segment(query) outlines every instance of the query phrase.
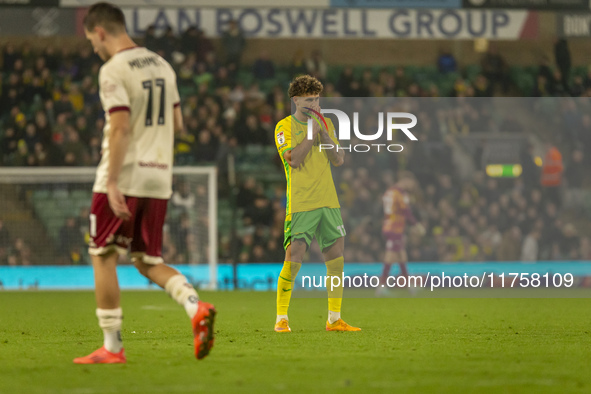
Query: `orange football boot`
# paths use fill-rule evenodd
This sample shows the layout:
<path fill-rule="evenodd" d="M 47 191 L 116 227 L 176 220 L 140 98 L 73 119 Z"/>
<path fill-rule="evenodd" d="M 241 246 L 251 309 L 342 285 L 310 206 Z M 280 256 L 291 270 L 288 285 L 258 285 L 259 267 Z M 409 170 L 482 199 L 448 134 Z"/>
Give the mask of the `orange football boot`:
<path fill-rule="evenodd" d="M 123 349 L 118 353 L 111 353 L 103 346 L 89 355 L 82 357 L 76 358 L 72 361 L 77 364 L 107 364 L 126 363 L 126 359 L 125 354 Z"/>
<path fill-rule="evenodd" d="M 326 331 L 361 331 L 361 329 L 357 327 L 354 327 L 348 324 L 341 319 L 338 319 L 338 320 L 331 324 L 327 321 L 326 326 Z"/>
<path fill-rule="evenodd" d="M 197 359 L 202 359 L 208 355 L 214 344 L 214 323 L 216 311 L 212 304 L 199 301 L 198 306 L 198 310 L 196 314 L 192 319 L 192 324 L 194 337 L 195 355 Z"/>
<path fill-rule="evenodd" d="M 280 333 L 291 332 L 291 330 L 288 323 L 288 320 L 284 319 L 281 319 L 280 321 L 275 324 L 274 331 Z"/>

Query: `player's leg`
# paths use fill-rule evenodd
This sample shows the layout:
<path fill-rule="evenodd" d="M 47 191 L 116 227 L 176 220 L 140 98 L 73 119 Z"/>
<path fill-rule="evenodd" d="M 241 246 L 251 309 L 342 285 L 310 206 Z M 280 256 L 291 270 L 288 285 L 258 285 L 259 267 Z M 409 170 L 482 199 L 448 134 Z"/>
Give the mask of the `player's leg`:
<path fill-rule="evenodd" d="M 134 225 L 134 236 L 131 246 L 132 255 L 135 266 L 141 274 L 164 289 L 177 303 L 183 306 L 192 322 L 195 342 L 195 355 L 200 359 L 206 356 L 213 346 L 213 327 L 216 311 L 212 304 L 206 303 L 199 300 L 199 296 L 194 288 L 180 272 L 164 263 L 161 255 L 162 241 L 162 234 L 167 205 L 167 200 L 143 198 L 140 202 Z"/>
<path fill-rule="evenodd" d="M 405 278 L 405 282 L 404 282 L 408 288 L 408 283 L 409 275 L 407 265 L 408 260 L 406 251 L 403 247 L 397 254 L 398 259 L 397 259 L 399 266 L 400 270 L 400 274 L 399 275 Z"/>
<path fill-rule="evenodd" d="M 117 276 L 116 267 L 118 256 L 117 252 L 126 250 L 132 228 L 131 223 L 122 221 L 114 216 L 108 204 L 107 196 L 103 194 L 94 194 L 92 199 L 90 222 L 90 252 L 93 265 L 95 282 L 95 295 L 97 306 L 96 313 L 100 326 L 103 331 L 104 339 L 103 347 L 85 357 L 76 358 L 73 362 L 81 364 L 112 363 L 126 363 L 121 335 L 122 321 L 122 310 L 120 306 L 120 293 Z M 137 201 L 132 198 L 126 201 L 133 215 L 135 211 Z M 113 243 L 114 239 L 118 239 L 119 244 Z"/>
<path fill-rule="evenodd" d="M 302 213 L 296 213 L 286 217 L 284 228 L 284 247 L 286 251 L 284 263 L 281 271 L 278 277 L 277 288 L 277 302 L 276 300 L 277 312 L 276 321 L 274 330 L 277 332 L 290 332 L 288 315 L 288 311 L 294 282 L 301 265 L 305 253 L 311 241 L 313 232 L 308 228 L 312 225 Z M 297 233 L 297 237 L 291 235 Z"/>
<path fill-rule="evenodd" d="M 328 311 L 328 317 L 326 327 L 326 331 L 360 331 L 358 327 L 353 327 L 346 323 L 341 318 L 341 310 L 343 293 L 344 247 L 344 237 L 346 234 L 339 209 L 323 208 L 322 210 L 323 216 L 316 232 L 316 237 L 322 252 L 327 271 Z"/>
<path fill-rule="evenodd" d="M 407 262 L 408 264 L 408 258 L 406 250 L 404 244 L 403 244 L 401 249 L 399 253 L 399 260 L 400 273 L 399 275 L 405 277 L 405 286 L 410 291 L 411 295 L 415 295 L 418 290 L 420 289 L 411 284 L 409 276 L 408 267 Z"/>
<path fill-rule="evenodd" d="M 298 239 L 291 242 L 287 247 L 283 266 L 278 278 L 277 287 L 277 298 L 276 302 L 277 308 L 277 313 L 275 327 L 275 332 L 291 332 L 288 322 L 288 309 L 290 304 L 291 296 L 293 288 L 293 284 L 301 266 L 302 260 L 307 248 L 306 242 Z"/>
<path fill-rule="evenodd" d="M 103 331 L 104 337 L 104 348 L 110 352 L 115 354 L 121 352 L 123 346 L 121 334 L 122 322 L 122 310 L 120 306 L 120 291 L 118 281 L 116 267 L 118 258 L 118 254 L 115 250 L 103 256 L 91 256 L 94 271 L 95 285 L 95 295 L 97 306 L 96 314 L 99 321 L 99 325 Z"/>
<path fill-rule="evenodd" d="M 401 235 L 392 233 L 383 233 L 384 238 L 386 242 L 386 249 L 384 257 L 384 265 L 383 270 L 380 277 L 380 288 L 382 285 L 387 286 L 387 280 L 390 274 L 392 264 L 399 262 L 398 252 L 400 248 Z"/>
<path fill-rule="evenodd" d="M 188 281 L 184 275 L 174 268 L 167 265 L 162 261 L 154 263 L 148 263 L 144 260 L 151 260 L 151 257 L 144 256 L 134 253 L 133 262 L 137 270 L 145 277 L 162 288 L 180 305 L 184 307 L 187 314 L 191 319 L 197 312 L 199 299 L 198 294 L 192 285 Z"/>

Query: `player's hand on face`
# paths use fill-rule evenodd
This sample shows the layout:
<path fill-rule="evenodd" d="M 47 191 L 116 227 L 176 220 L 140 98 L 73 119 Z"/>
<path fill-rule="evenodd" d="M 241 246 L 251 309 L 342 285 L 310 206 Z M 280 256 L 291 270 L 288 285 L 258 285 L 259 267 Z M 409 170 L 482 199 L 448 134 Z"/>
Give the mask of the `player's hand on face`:
<path fill-rule="evenodd" d="M 320 126 L 319 122 L 314 119 L 312 121 L 312 126 L 313 136 L 316 137 L 322 130 L 321 126 Z"/>
<path fill-rule="evenodd" d="M 131 213 L 129 209 L 126 204 L 125 198 L 118 188 L 116 184 L 107 184 L 107 193 L 108 197 L 109 205 L 116 217 L 117 217 L 126 221 L 131 218 Z"/>

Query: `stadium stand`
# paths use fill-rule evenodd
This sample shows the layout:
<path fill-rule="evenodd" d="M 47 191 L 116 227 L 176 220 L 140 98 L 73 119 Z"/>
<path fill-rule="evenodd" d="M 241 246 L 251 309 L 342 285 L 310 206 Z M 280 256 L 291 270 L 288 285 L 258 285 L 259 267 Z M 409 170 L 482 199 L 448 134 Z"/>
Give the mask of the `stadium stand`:
<path fill-rule="evenodd" d="M 480 63 L 459 67 L 450 53 L 443 53 L 432 66 L 351 66 L 344 64 L 326 64 L 318 50 L 308 56 L 296 49 L 291 64 L 277 64 L 263 51 L 252 65 L 243 64 L 244 38 L 238 33 L 224 36 L 226 53 L 217 54 L 211 41 L 199 30 L 192 28 L 177 38 L 170 32 L 158 38 L 149 28 L 143 44 L 170 60 L 177 71 L 186 131 L 175 139 L 176 165 L 216 164 L 219 169 L 219 225 L 221 261 L 281 262 L 285 203 L 284 176 L 273 141 L 273 129 L 276 122 L 289 114 L 290 103 L 285 91 L 291 78 L 304 72 L 318 76 L 325 84 L 326 97 L 485 97 L 503 95 L 540 97 L 591 96 L 591 69 L 580 67 L 571 70 L 567 82 L 546 58 L 534 66 L 509 66 L 493 47 Z M 544 135 L 539 142 L 552 142 L 564 161 L 566 186 L 558 197 L 540 182 L 541 170 L 536 164 L 529 137 L 515 122 L 501 125 L 503 133 L 491 134 L 482 119 L 471 119 L 464 113 L 447 112 L 440 117 L 422 114 L 425 120 L 437 126 L 421 136 L 423 144 L 387 163 L 393 171 L 405 168 L 416 174 L 422 191 L 415 196 L 416 215 L 427 225 L 429 235 L 422 240 L 410 237 L 410 259 L 414 261 L 461 261 L 543 259 L 591 259 L 589 230 L 577 222 L 577 216 L 591 214 L 588 177 L 582 173 L 590 158 L 583 154 L 591 144 L 591 118 L 587 115 L 578 120 L 587 134 L 567 134 L 557 142 Z M 97 76 L 101 62 L 86 45 L 56 48 L 49 46 L 39 53 L 29 47 L 6 44 L 2 50 L 2 72 L 0 76 L 0 166 L 95 166 L 100 158 L 101 131 L 104 123 L 97 90 Z M 85 263 L 86 213 L 90 202 L 90 189 L 46 188 L 25 193 L 24 202 L 31 208 L 63 264 Z M 350 229 L 345 260 L 362 262 L 381 261 L 382 246 L 378 225 L 372 222 L 368 206 L 380 208 L 381 193 L 388 187 L 388 180 L 371 180 L 363 174 L 378 163 L 368 162 L 356 173 L 351 170 L 335 171 L 335 180 L 342 204 L 355 213 L 344 219 Z M 0 264 L 31 265 L 29 240 L 14 236 L 0 223 Z M 182 212 L 169 213 L 169 236 L 165 237 L 165 255 L 170 262 L 186 263 L 186 235 L 181 232 Z M 524 176 L 515 180 L 498 180 L 485 177 L 483 157 L 507 157 L 522 164 Z M 469 180 L 454 165 L 452 156 L 462 153 L 476 170 Z M 234 158 L 239 185 L 228 184 L 229 156 Z M 319 250 L 312 248 L 312 258 L 320 259 Z M 444 167 L 446 172 L 432 171 Z"/>

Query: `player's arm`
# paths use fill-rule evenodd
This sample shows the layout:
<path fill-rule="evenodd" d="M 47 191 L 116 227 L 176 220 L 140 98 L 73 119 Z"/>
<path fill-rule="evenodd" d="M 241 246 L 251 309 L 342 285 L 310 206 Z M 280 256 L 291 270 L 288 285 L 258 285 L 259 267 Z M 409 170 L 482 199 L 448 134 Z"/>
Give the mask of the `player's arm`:
<path fill-rule="evenodd" d="M 173 115 L 174 131 L 175 135 L 180 134 L 184 131 L 184 125 L 179 93 L 178 90 L 176 76 L 175 72 L 169 64 L 168 65 L 170 68 L 171 72 L 174 77 L 174 87 L 172 90 L 173 97 L 172 101 L 173 105 Z"/>
<path fill-rule="evenodd" d="M 126 220 L 130 219 L 131 214 L 126 204 L 125 199 L 118 188 L 118 180 L 128 149 L 131 137 L 130 120 L 130 113 L 126 109 L 110 113 L 110 133 L 108 142 L 109 144 L 109 165 L 107 183 L 108 197 L 111 208 L 117 217 Z"/>
<path fill-rule="evenodd" d="M 324 150 L 327 154 L 328 158 L 333 166 L 337 167 L 342 165 L 344 162 L 344 157 L 345 153 L 343 149 L 336 148 L 339 146 L 337 139 L 330 135 L 328 131 L 323 129 L 320 133 L 321 144 L 326 145 L 331 145 L 332 147 L 328 149 Z"/>
<path fill-rule="evenodd" d="M 109 112 L 109 137 L 108 141 L 109 149 L 109 165 L 107 177 L 107 192 L 109 204 L 114 214 L 120 219 L 127 220 L 132 216 L 126 204 L 125 198 L 120 191 L 118 187 L 118 181 L 125 158 L 130 142 L 131 137 L 130 112 L 130 101 L 124 77 L 114 66 L 107 65 L 102 67 L 99 76 L 100 97 L 103 108 Z"/>
<path fill-rule="evenodd" d="M 284 152 L 283 156 L 287 163 L 293 168 L 297 168 L 300 166 L 312 147 L 314 143 L 314 139 L 310 140 L 306 138 L 299 144 L 295 148 L 288 150 Z"/>
<path fill-rule="evenodd" d="M 314 144 L 314 141 L 317 135 L 320 130 L 319 126 L 315 124 L 313 127 L 313 139 L 304 138 L 298 145 L 290 149 L 283 151 L 282 156 L 289 165 L 293 168 L 298 168 L 303 162 L 305 158 Z M 291 145 L 293 141 L 291 138 L 291 130 L 285 130 L 285 141 L 283 141 L 284 145 L 278 146 L 279 150 L 283 146 L 287 146 Z M 277 134 L 278 137 L 281 134 Z"/>
<path fill-rule="evenodd" d="M 174 130 L 175 134 L 181 134 L 181 133 L 184 129 L 183 119 L 182 112 L 180 106 L 181 105 L 175 105 L 173 114 L 174 122 Z"/>

